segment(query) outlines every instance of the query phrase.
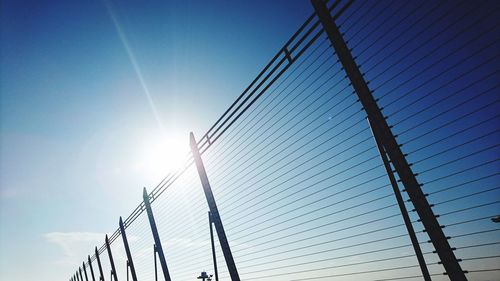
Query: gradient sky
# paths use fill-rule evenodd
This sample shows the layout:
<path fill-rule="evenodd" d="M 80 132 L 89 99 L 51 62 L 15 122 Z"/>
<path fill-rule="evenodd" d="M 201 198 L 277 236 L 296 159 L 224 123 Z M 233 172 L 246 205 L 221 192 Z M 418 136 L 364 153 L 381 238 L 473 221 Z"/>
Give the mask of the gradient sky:
<path fill-rule="evenodd" d="M 186 145 L 175 150 L 187 150 L 189 130 L 201 136 L 267 62 L 312 11 L 308 1 L 118 1 L 45 1 L 1 0 L 0 97 L 0 280 L 58 280 L 66 277 L 89 252 L 89 245 L 102 244 L 102 233 L 110 233 L 116 229 L 119 215 L 127 216 L 140 200 L 142 188 L 156 185 L 172 163 L 160 158 L 176 152 L 162 150 L 164 142 Z"/>

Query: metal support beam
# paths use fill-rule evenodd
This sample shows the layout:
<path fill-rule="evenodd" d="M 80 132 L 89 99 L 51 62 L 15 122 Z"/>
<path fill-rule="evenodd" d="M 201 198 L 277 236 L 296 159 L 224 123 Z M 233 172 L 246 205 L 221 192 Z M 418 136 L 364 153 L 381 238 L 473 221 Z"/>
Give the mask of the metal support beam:
<path fill-rule="evenodd" d="M 155 277 L 155 281 L 158 281 L 157 266 L 157 254 L 156 245 L 153 245 L 154 253 L 153 252 L 154 256 L 154 267 Z"/>
<path fill-rule="evenodd" d="M 148 194 L 146 188 L 144 188 L 143 193 L 143 197 L 151 228 L 152 233 L 154 238 L 156 251 L 160 260 L 160 262 L 164 276 L 165 281 L 171 281 L 166 261 L 162 247 L 158 232 L 153 214 Z"/>
<path fill-rule="evenodd" d="M 116 273 L 115 266 L 114 262 L 110 245 L 108 236 L 106 234 L 105 237 L 105 241 L 106 247 L 110 261 L 111 269 L 111 276 L 113 277 L 114 277 L 114 281 L 118 281 L 118 279 Z M 113 279 L 111 277 L 109 278 Z"/>
<path fill-rule="evenodd" d="M 381 142 L 379 138 L 373 134 L 378 150 L 389 178 L 392 187 L 406 227 L 411 240 L 414 251 L 421 269 L 422 275 L 425 281 L 432 281 L 422 252 L 410 218 L 400 191 L 395 177 L 386 153 Z M 368 122 L 373 133 L 373 126 L 368 119 Z"/>
<path fill-rule="evenodd" d="M 82 281 L 79 279 L 78 272 L 78 271 L 75 272 L 75 273 L 77 281 Z"/>
<path fill-rule="evenodd" d="M 233 281 L 239 281 L 240 279 L 237 270 L 230 248 L 223 226 L 215 200 L 212 191 L 201 157 L 196 141 L 192 132 L 190 134 L 190 143 L 193 156 L 207 201 L 213 222 L 215 226 L 218 235 L 221 248 L 223 252 L 228 270 Z"/>
<path fill-rule="evenodd" d="M 88 260 L 89 268 L 91 273 L 92 281 L 95 281 L 95 278 L 92 265 L 90 255 L 88 255 Z"/>
<path fill-rule="evenodd" d="M 98 269 L 99 269 L 100 276 L 99 280 L 101 281 L 105 281 L 105 280 L 102 267 L 100 260 L 98 248 L 96 246 L 95 248 L 95 254 L 98 265 Z"/>
<path fill-rule="evenodd" d="M 128 269 L 130 269 L 131 276 L 133 281 L 137 281 L 137 278 L 134 265 L 133 262 L 131 253 L 126 235 L 125 228 L 122 218 L 121 216 L 119 219 L 119 226 L 124 245 L 127 257 L 127 268 L 128 266 L 127 273 L 127 281 L 128 279 Z"/>
<path fill-rule="evenodd" d="M 217 265 L 215 248 L 214 241 L 213 229 L 212 224 L 213 222 L 212 217 L 210 212 L 208 212 L 209 225 L 210 231 L 211 244 L 213 260 L 214 267 L 214 271 L 215 281 L 219 281 L 218 276 L 218 270 Z"/>
<path fill-rule="evenodd" d="M 83 281 L 83 279 L 82 270 L 80 266 L 79 268 L 78 272 L 79 270 L 80 280 Z"/>
<path fill-rule="evenodd" d="M 82 263 L 83 267 L 83 271 L 85 276 L 85 280 L 88 281 L 89 281 L 88 278 L 87 272 L 86 269 L 85 262 Z"/>
<path fill-rule="evenodd" d="M 374 98 L 365 80 L 353 58 L 348 47 L 345 42 L 325 3 L 320 0 L 311 0 L 315 10 L 344 69 L 351 82 L 354 89 L 373 127 L 374 134 L 379 138 L 387 154 L 407 192 L 416 210 L 445 269 L 451 280 L 458 281 L 462 281 L 467 280 L 464 273 L 449 244 L 447 238 L 444 234 L 425 196 L 420 187 L 415 175 L 412 171 L 393 134 Z"/>

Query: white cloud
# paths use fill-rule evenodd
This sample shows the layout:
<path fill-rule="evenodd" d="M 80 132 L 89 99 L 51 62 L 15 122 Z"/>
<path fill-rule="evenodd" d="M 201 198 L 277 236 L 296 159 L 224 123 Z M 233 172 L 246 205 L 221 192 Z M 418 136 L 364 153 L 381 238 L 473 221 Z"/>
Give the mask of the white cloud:
<path fill-rule="evenodd" d="M 63 257 L 55 261 L 55 263 L 65 265 L 71 265 L 76 266 L 80 265 L 87 255 L 92 254 L 95 246 L 100 247 L 104 241 L 105 233 L 83 232 L 51 232 L 43 235 L 47 242 L 56 244 L 63 250 Z"/>

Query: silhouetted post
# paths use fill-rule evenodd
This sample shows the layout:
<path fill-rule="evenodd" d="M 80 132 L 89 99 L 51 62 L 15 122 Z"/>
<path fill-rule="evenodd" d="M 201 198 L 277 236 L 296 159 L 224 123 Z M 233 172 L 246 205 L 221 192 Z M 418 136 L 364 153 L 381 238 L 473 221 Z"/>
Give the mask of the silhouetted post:
<path fill-rule="evenodd" d="M 79 267 L 78 273 L 79 271 L 80 280 L 83 281 L 83 277 L 81 267 Z"/>
<path fill-rule="evenodd" d="M 92 265 L 90 255 L 88 255 L 88 260 L 89 268 L 91 273 L 92 281 L 95 281 L 95 278 Z"/>
<path fill-rule="evenodd" d="M 157 254 L 156 245 L 153 245 L 153 247 L 154 253 L 153 251 L 154 257 L 154 265 L 155 277 L 155 281 L 158 281 L 157 266 Z"/>
<path fill-rule="evenodd" d="M 89 281 L 88 278 L 87 272 L 86 271 L 85 262 L 82 263 L 83 269 L 83 271 L 85 276 L 85 280 L 88 281 Z"/>
<path fill-rule="evenodd" d="M 223 226 L 213 194 L 211 188 L 199 151 L 196 141 L 192 132 L 190 134 L 190 143 L 193 156 L 207 201 L 212 218 L 214 224 L 219 238 L 220 245 L 224 255 L 228 270 L 233 281 L 238 281 L 240 280 L 230 248 Z"/>
<path fill-rule="evenodd" d="M 132 281 L 137 281 L 137 278 L 134 265 L 133 262 L 132 257 L 127 238 L 125 230 L 125 227 L 121 216 L 119 219 L 119 226 L 124 245 L 127 257 L 127 281 L 128 279 L 129 269 L 132 276 Z"/>
<path fill-rule="evenodd" d="M 425 281 L 432 281 L 423 255 L 420 246 L 419 242 L 416 235 L 403 199 L 396 180 L 385 151 L 380 140 L 373 134 L 377 147 L 387 173 L 392 187 L 406 227 L 411 240 L 413 248 L 423 275 Z M 373 126 L 368 119 L 368 122 L 373 133 Z"/>
<path fill-rule="evenodd" d="M 312 4 L 333 47 L 366 113 L 370 122 L 373 126 L 373 132 L 381 142 L 385 151 L 387 154 L 407 192 L 424 226 L 445 269 L 451 280 L 456 281 L 462 281 L 467 280 L 464 273 L 449 244 L 447 238 L 444 234 L 425 196 L 420 187 L 415 175 L 412 171 L 393 134 L 374 98 L 365 80 L 353 58 L 349 49 L 344 40 L 325 3 L 320 0 L 311 0 Z"/>
<path fill-rule="evenodd" d="M 148 216 L 153 236 L 155 243 L 155 248 L 158 255 L 164 276 L 164 277 L 166 281 L 170 281 L 169 271 L 168 270 L 166 261 L 159 236 L 155 221 L 151 207 L 148 193 L 147 192 L 146 188 L 144 188 L 143 191 L 143 197 L 145 206 Z"/>
<path fill-rule="evenodd" d="M 114 281 L 118 281 L 117 275 L 116 273 L 115 266 L 114 262 L 110 245 L 109 240 L 107 235 L 105 235 L 105 241 L 106 247 L 110 261 L 111 269 L 111 276 L 114 277 Z"/>
<path fill-rule="evenodd" d="M 105 281 L 104 275 L 103 273 L 102 266 L 100 261 L 99 252 L 97 247 L 95 247 L 95 254 L 98 265 L 98 269 L 99 269 L 100 276 L 99 280 L 101 281 Z"/>
<path fill-rule="evenodd" d="M 218 281 L 218 273 L 215 248 L 214 241 L 214 239 L 212 223 L 213 223 L 211 214 L 212 213 L 208 212 L 209 226 L 210 230 L 211 244 L 213 260 L 214 267 L 214 271 L 215 281 Z"/>

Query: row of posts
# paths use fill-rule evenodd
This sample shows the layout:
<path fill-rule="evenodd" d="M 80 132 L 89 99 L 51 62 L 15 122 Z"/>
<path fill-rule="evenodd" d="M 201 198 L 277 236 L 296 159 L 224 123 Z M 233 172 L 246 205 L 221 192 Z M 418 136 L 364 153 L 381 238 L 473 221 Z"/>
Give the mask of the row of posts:
<path fill-rule="evenodd" d="M 240 280 L 223 226 L 217 207 L 215 200 L 194 135 L 191 132 L 190 139 L 191 149 L 209 208 L 208 217 L 210 231 L 212 252 L 215 276 L 215 281 L 218 281 L 218 275 L 213 228 L 215 226 L 220 245 L 232 280 Z M 146 211 L 154 241 L 154 271 L 155 281 L 158 281 L 158 273 L 157 260 L 159 260 L 160 265 L 163 275 L 165 281 L 170 281 L 171 279 L 159 234 L 151 206 L 150 197 L 145 187 L 143 190 L 143 197 L 144 207 Z M 121 216 L 119 219 L 119 229 L 123 242 L 127 258 L 126 264 L 127 268 L 127 280 L 138 281 L 133 260 L 126 233 L 126 226 Z M 70 279 L 70 281 L 97 281 L 93 271 L 91 258 L 89 254 L 88 259 L 88 266 L 90 270 L 90 280 L 87 272 L 87 268 L 84 262 Z M 108 254 L 111 269 L 110 276 L 110 281 L 118 281 L 118 278 L 108 236 L 106 234 L 105 239 L 105 247 Z M 99 273 L 97 280 L 101 281 L 105 280 L 98 249 L 99 248 L 95 247 L 95 255 L 98 267 Z M 202 274 L 198 279 L 206 279 L 205 275 Z"/>
<path fill-rule="evenodd" d="M 392 186 L 413 246 L 424 280 L 431 280 L 429 272 L 419 244 L 399 190 L 393 169 L 396 171 L 429 237 L 450 279 L 460 281 L 467 280 L 453 252 L 442 230 L 418 182 L 396 140 L 380 109 L 354 59 L 326 5 L 323 0 L 311 0 L 316 13 L 354 89 L 358 99 L 361 103 L 366 113 L 378 150 Z M 191 149 L 208 205 L 212 252 L 215 276 L 215 280 L 218 281 L 218 274 L 212 224 L 215 228 L 231 280 L 236 281 L 240 279 L 224 229 L 195 137 L 191 132 L 190 137 Z M 171 281 L 167 264 L 150 203 L 150 197 L 144 187 L 143 198 L 154 240 L 154 252 L 155 280 L 158 281 L 157 258 L 158 258 L 165 281 Z M 126 226 L 120 216 L 119 226 L 127 257 L 127 281 L 130 275 L 133 281 L 138 281 L 125 230 Z M 106 234 L 105 243 L 111 266 L 111 280 L 118 281 L 108 236 Z M 85 277 L 85 281 L 89 281 L 85 264 L 82 265 L 70 279 L 70 281 L 83 281 L 82 270 Z M 99 271 L 99 281 L 104 281 L 104 276 L 97 247 L 95 253 Z M 90 255 L 88 260 L 92 281 L 96 281 L 93 270 Z M 199 279 L 205 280 L 208 276 L 203 272 Z M 348 1 L 348 6 L 353 1 Z"/>

